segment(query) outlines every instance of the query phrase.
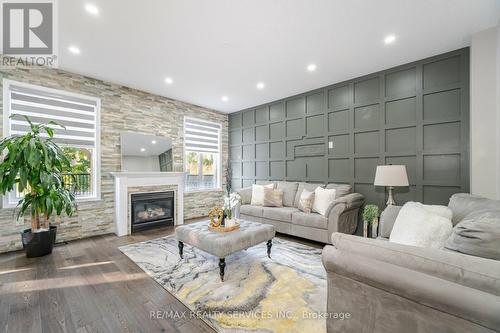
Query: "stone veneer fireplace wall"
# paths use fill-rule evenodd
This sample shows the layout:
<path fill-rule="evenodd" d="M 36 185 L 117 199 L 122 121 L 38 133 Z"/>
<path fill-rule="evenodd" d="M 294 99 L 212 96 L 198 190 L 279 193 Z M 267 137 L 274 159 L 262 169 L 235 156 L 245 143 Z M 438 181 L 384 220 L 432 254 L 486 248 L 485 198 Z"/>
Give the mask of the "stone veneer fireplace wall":
<path fill-rule="evenodd" d="M 120 132 L 127 131 L 169 137 L 173 144 L 173 171 L 183 171 L 183 116 L 197 117 L 222 124 L 222 152 L 223 170 L 226 166 L 228 157 L 228 128 L 227 115 L 201 107 L 111 83 L 56 69 L 11 69 L 7 70 L 1 69 L 0 74 L 0 87 L 3 91 L 3 78 L 101 98 L 101 199 L 96 201 L 80 202 L 77 214 L 72 217 L 53 218 L 53 223 L 58 226 L 57 241 L 65 241 L 114 232 L 114 204 L 115 196 L 114 179 L 110 173 L 121 171 Z M 30 226 L 28 219 L 16 223 L 14 209 L 0 209 L 0 253 L 22 248 L 20 240 L 20 231 Z M 184 218 L 205 216 L 210 207 L 221 203 L 223 191 L 186 193 L 184 197 Z M 3 96 L 0 92 L 0 108 L 3 112 Z"/>

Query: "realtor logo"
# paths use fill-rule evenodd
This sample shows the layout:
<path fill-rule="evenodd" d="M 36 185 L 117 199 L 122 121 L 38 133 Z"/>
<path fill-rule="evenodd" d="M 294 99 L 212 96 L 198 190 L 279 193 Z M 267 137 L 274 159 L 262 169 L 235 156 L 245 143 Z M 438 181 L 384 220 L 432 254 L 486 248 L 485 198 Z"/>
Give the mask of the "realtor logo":
<path fill-rule="evenodd" d="M 46 55 L 53 53 L 53 2 L 35 3 L 27 3 L 5 2 L 2 4 L 3 14 L 3 53 L 11 55 L 25 55 L 29 54 Z"/>
<path fill-rule="evenodd" d="M 31 2 L 25 2 L 18 0 L 1 0 L 1 16 L 2 20 L 1 27 L 2 49 L 0 52 L 2 55 L 0 68 L 23 67 L 43 66 L 50 67 L 57 67 L 57 58 L 56 53 L 57 49 L 56 28 L 56 0 L 31 0 Z"/>

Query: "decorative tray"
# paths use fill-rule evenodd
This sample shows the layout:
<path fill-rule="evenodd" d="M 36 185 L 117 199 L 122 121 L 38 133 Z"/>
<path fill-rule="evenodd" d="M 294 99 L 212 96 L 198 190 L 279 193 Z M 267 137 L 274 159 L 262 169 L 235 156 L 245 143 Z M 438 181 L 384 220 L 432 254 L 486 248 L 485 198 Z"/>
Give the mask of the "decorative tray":
<path fill-rule="evenodd" d="M 222 226 L 214 227 L 210 225 L 208 226 L 209 230 L 217 232 L 230 232 L 236 230 L 240 228 L 240 224 L 236 222 L 234 225 L 228 226 Z"/>

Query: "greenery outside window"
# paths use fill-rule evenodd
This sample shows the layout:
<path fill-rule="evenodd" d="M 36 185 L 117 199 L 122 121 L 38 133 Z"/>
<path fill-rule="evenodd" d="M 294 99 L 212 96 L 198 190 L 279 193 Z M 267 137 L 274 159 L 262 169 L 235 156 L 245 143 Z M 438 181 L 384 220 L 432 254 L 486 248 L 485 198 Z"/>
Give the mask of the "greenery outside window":
<path fill-rule="evenodd" d="M 192 118 L 185 118 L 185 154 L 184 159 L 185 163 L 185 187 L 186 191 L 204 191 L 217 189 L 221 189 L 220 179 L 221 179 L 220 156 L 220 124 Z"/>

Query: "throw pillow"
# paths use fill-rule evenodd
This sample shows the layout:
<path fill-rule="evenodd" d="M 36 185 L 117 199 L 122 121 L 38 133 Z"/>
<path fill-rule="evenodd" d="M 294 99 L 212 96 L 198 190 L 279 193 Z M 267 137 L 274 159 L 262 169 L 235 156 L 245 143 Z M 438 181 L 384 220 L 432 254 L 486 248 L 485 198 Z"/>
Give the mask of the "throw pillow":
<path fill-rule="evenodd" d="M 264 202 L 264 189 L 266 188 L 270 189 L 274 189 L 274 184 L 262 185 L 258 185 L 254 184 L 253 186 L 252 184 L 252 192 L 251 205 L 263 206 Z"/>
<path fill-rule="evenodd" d="M 284 193 L 283 191 L 278 189 L 264 188 L 264 197 L 263 206 L 270 207 L 283 207 L 283 197 Z"/>
<path fill-rule="evenodd" d="M 299 200 L 298 209 L 306 213 L 311 213 L 314 200 L 314 192 L 303 189 Z"/>
<path fill-rule="evenodd" d="M 452 214 L 451 210 L 445 206 L 434 206 L 426 205 L 416 202 L 407 202 L 401 209 L 397 217 L 390 235 L 389 241 L 402 244 L 421 247 L 434 248 L 442 248 L 452 231 L 452 224 L 451 220 Z"/>
<path fill-rule="evenodd" d="M 239 190 L 238 191 L 239 194 L 241 198 L 241 203 L 242 205 L 246 205 L 251 203 L 252 191 L 252 187 L 246 187 Z"/>
<path fill-rule="evenodd" d="M 335 202 L 336 193 L 336 189 L 324 189 L 320 187 L 317 187 L 314 192 L 314 198 L 312 210 L 324 216 L 325 216 L 331 203 Z"/>
<path fill-rule="evenodd" d="M 500 260 L 500 210 L 483 210 L 470 213 L 460 222 L 455 226 L 451 235 L 444 246 L 448 249 L 475 256 L 492 259 Z"/>

